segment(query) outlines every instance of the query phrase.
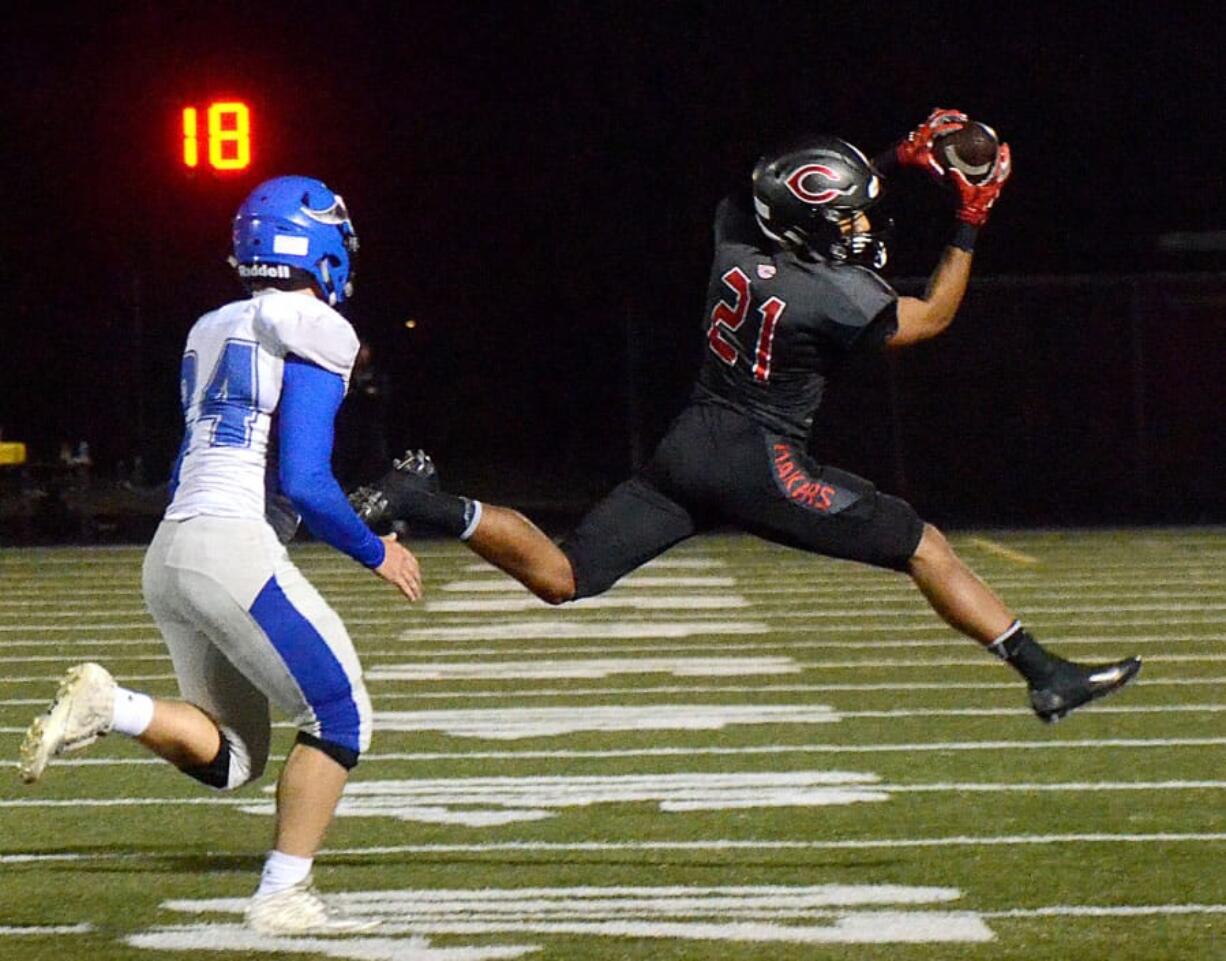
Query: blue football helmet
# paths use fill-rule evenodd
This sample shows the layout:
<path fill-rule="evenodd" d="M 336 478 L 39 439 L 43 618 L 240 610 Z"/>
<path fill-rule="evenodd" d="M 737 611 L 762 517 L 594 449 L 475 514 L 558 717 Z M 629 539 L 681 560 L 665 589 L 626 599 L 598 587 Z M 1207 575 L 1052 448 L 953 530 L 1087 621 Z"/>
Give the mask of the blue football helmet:
<path fill-rule="evenodd" d="M 353 260 L 358 248 L 358 240 L 342 198 L 317 179 L 301 176 L 281 176 L 259 184 L 240 205 L 233 224 L 233 254 L 231 261 L 244 283 L 250 286 L 261 280 L 284 280 L 299 279 L 312 282 L 330 305 L 337 306 L 351 296 L 355 271 Z"/>

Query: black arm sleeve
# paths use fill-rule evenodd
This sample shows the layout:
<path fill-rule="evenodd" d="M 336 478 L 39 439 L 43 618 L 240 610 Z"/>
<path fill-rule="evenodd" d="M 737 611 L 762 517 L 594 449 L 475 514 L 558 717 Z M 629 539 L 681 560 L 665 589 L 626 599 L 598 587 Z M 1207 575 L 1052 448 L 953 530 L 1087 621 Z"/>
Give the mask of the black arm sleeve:
<path fill-rule="evenodd" d="M 859 351 L 873 351 L 882 349 L 898 330 L 898 305 L 896 300 L 890 303 L 879 312 L 864 330 L 860 337 L 856 340 L 854 350 Z"/>
<path fill-rule="evenodd" d="M 899 168 L 895 148 L 893 144 L 872 158 L 872 165 L 882 177 L 888 177 L 894 174 Z"/>
<path fill-rule="evenodd" d="M 755 245 L 762 243 L 762 235 L 752 214 L 752 200 L 747 191 L 732 194 L 722 200 L 716 210 L 714 225 L 714 234 L 715 244 L 736 243 Z"/>
<path fill-rule="evenodd" d="M 880 347 L 893 334 L 897 326 L 897 293 L 875 274 L 866 268 L 853 265 L 835 267 L 839 296 L 829 298 L 826 311 L 828 322 L 826 333 L 847 350 Z"/>

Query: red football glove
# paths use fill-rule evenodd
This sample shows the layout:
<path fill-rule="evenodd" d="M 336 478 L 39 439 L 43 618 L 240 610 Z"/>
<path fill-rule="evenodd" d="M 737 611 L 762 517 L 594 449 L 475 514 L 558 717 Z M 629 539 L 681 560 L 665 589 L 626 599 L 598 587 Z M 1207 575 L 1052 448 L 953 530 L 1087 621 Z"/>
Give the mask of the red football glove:
<path fill-rule="evenodd" d="M 935 139 L 963 127 L 968 120 L 967 115 L 955 109 L 935 108 L 925 121 L 908 134 L 895 148 L 895 156 L 899 165 L 926 168 L 934 176 L 938 178 L 944 176 L 944 170 L 934 156 L 932 150 Z"/>
<path fill-rule="evenodd" d="M 1002 142 L 999 148 L 996 160 L 991 171 L 983 181 L 977 184 L 971 184 L 960 170 L 953 168 L 949 171 L 949 180 L 959 195 L 960 205 L 956 215 L 957 219 L 977 228 L 982 226 L 987 222 L 991 208 L 999 196 L 1004 184 L 1011 174 L 1011 157 L 1009 145 Z"/>

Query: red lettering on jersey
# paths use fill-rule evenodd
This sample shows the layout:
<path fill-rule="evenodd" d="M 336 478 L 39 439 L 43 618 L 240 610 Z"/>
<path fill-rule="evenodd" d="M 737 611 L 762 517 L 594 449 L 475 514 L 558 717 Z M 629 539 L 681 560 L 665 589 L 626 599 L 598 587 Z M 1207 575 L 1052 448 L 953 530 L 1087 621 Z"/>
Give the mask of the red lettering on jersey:
<path fill-rule="evenodd" d="M 736 364 L 740 355 L 738 342 L 732 336 L 745 322 L 751 302 L 750 277 L 738 267 L 733 266 L 720 277 L 723 284 L 731 290 L 734 296 L 732 303 L 720 299 L 711 312 L 707 333 L 709 347 L 724 364 L 731 367 Z M 758 308 L 761 322 L 755 344 L 752 377 L 761 384 L 770 380 L 773 342 L 779 318 L 788 305 L 778 297 L 772 296 Z M 760 276 L 763 267 L 759 265 Z"/>
<path fill-rule="evenodd" d="M 838 490 L 831 485 L 813 479 L 800 467 L 795 462 L 793 452 L 787 444 L 777 443 L 773 445 L 775 473 L 780 485 L 790 499 L 804 506 L 823 512 L 828 511 L 832 506 Z"/>
<path fill-rule="evenodd" d="M 736 344 L 724 336 L 725 332 L 732 335 L 743 323 L 750 304 L 749 288 L 750 280 L 738 267 L 734 267 L 723 274 L 721 281 L 733 291 L 735 299 L 731 305 L 722 300 L 717 303 L 712 312 L 708 332 L 709 346 L 724 363 L 731 366 L 736 362 L 738 355 Z"/>
<path fill-rule="evenodd" d="M 761 383 L 769 380 L 770 375 L 774 335 L 777 323 L 786 306 L 785 301 L 773 296 L 759 307 L 762 320 L 756 347 L 756 358 L 753 368 L 753 377 Z"/>

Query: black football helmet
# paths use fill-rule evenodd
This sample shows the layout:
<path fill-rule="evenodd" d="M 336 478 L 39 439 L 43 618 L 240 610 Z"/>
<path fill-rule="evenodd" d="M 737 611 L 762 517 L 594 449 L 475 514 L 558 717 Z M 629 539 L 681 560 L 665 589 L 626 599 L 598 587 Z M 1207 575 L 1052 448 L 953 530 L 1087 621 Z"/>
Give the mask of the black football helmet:
<path fill-rule="evenodd" d="M 812 136 L 792 143 L 759 159 L 751 176 L 756 219 L 764 234 L 784 245 L 804 249 L 821 258 L 882 269 L 886 264 L 888 223 L 878 230 L 859 230 L 857 215 L 865 212 L 880 198 L 882 181 L 866 156 L 852 144 L 834 136 Z"/>

